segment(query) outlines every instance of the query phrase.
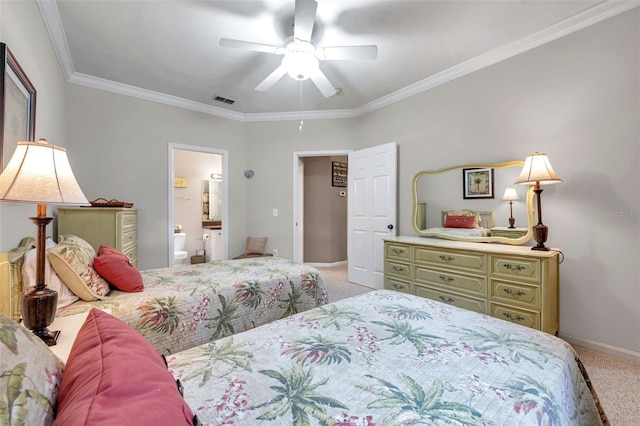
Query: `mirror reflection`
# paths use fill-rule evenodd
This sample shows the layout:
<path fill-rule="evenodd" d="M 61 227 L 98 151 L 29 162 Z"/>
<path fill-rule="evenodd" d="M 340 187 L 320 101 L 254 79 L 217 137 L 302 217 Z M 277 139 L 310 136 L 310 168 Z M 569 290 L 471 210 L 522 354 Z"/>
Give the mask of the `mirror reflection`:
<path fill-rule="evenodd" d="M 533 191 L 531 186 L 513 185 L 522 168 L 523 160 L 494 164 L 472 164 L 419 172 L 413 179 L 413 227 L 420 236 L 442 238 L 461 241 L 482 242 L 496 242 L 508 244 L 524 244 L 532 238 L 533 214 Z"/>
<path fill-rule="evenodd" d="M 208 229 L 221 229 L 222 211 L 222 177 L 202 181 L 202 216 L 203 228 Z"/>

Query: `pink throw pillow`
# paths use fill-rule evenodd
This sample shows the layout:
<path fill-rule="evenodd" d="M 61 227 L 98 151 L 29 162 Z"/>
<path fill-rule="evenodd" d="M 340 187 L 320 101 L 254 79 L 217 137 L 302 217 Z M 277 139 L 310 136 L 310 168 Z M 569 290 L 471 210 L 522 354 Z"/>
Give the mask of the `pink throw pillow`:
<path fill-rule="evenodd" d="M 134 329 L 115 317 L 94 308 L 90 311 L 73 344 L 64 372 L 57 400 L 57 414 L 54 424 L 67 426 L 108 424 L 119 425 L 131 424 L 142 425 L 194 425 L 194 415 L 178 391 L 176 380 L 166 366 L 160 353 Z"/>
<path fill-rule="evenodd" d="M 445 221 L 444 228 L 466 228 L 470 229 L 474 227 L 474 223 L 475 217 L 473 216 L 453 216 L 447 215 Z"/>
<path fill-rule="evenodd" d="M 99 249 L 98 254 L 93 261 L 93 267 L 99 275 L 115 288 L 125 292 L 142 292 L 144 287 L 142 277 L 139 271 L 130 261 L 126 255 L 114 248 L 101 245 Z"/>

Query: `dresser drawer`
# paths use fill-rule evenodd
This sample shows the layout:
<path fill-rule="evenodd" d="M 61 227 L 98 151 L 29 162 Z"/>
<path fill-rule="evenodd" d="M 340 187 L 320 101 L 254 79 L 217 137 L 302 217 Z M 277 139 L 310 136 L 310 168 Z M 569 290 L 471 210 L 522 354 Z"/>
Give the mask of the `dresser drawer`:
<path fill-rule="evenodd" d="M 499 280 L 491 280 L 491 292 L 490 297 L 493 302 L 499 302 L 534 310 L 539 310 L 541 307 L 541 294 L 540 287 L 536 285 L 530 285 L 523 283 L 517 283 Z"/>
<path fill-rule="evenodd" d="M 415 295 L 427 298 L 465 309 L 481 313 L 486 313 L 486 304 L 485 300 L 481 300 L 431 288 L 424 287 L 419 285 L 414 285 Z"/>
<path fill-rule="evenodd" d="M 466 275 L 446 272 L 440 270 L 426 269 L 417 265 L 414 270 L 414 282 L 421 283 L 435 286 L 447 290 L 459 291 L 473 296 L 477 296 L 482 298 L 486 298 L 487 292 L 487 278 L 483 276 Z"/>
<path fill-rule="evenodd" d="M 127 250 L 130 246 L 138 244 L 137 243 L 137 232 L 135 229 L 127 232 L 124 232 L 122 236 L 122 250 L 123 252 Z"/>
<path fill-rule="evenodd" d="M 125 248 L 122 252 L 123 254 L 127 256 L 130 260 L 137 259 L 138 255 L 137 250 L 137 244 L 133 244 Z"/>
<path fill-rule="evenodd" d="M 124 214 L 123 212 L 122 223 L 123 229 L 125 232 L 129 229 L 133 228 L 137 228 L 137 213 L 133 212 L 125 212 Z"/>
<path fill-rule="evenodd" d="M 397 280 L 390 278 L 385 278 L 384 287 L 385 289 L 394 290 L 402 292 L 411 294 L 412 292 L 411 284 L 410 283 Z"/>
<path fill-rule="evenodd" d="M 494 317 L 539 330 L 540 328 L 540 312 L 532 312 L 498 304 L 490 303 L 490 315 Z"/>
<path fill-rule="evenodd" d="M 409 280 L 410 281 L 412 277 L 411 272 L 411 267 L 407 264 L 385 260 L 385 270 L 388 275 L 403 279 Z"/>
<path fill-rule="evenodd" d="M 414 260 L 416 264 L 425 264 L 438 265 L 442 267 L 455 268 L 472 272 L 479 272 L 486 273 L 487 269 L 487 255 L 480 253 L 457 251 L 451 251 L 419 247 L 414 247 Z"/>
<path fill-rule="evenodd" d="M 385 254 L 387 259 L 411 262 L 411 247 L 407 245 L 398 244 L 390 243 L 386 243 L 385 246 Z"/>
<path fill-rule="evenodd" d="M 514 280 L 533 282 L 537 283 L 540 282 L 540 260 L 536 258 L 521 258 L 508 256 L 492 255 L 491 258 L 491 273 L 492 277 L 503 277 Z"/>

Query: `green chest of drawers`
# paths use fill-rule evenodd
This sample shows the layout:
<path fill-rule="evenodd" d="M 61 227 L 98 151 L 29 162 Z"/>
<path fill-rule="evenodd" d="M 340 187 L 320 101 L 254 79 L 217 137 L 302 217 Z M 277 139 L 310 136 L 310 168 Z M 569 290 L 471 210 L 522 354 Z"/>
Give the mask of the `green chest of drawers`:
<path fill-rule="evenodd" d="M 559 325 L 558 296 L 560 251 L 554 250 L 547 252 L 533 251 L 527 247 L 480 243 L 471 243 L 415 237 L 398 237 L 385 240 L 385 288 L 413 294 L 489 315 L 557 335 Z"/>
<path fill-rule="evenodd" d="M 70 234 L 75 235 L 87 241 L 97 252 L 100 245 L 113 247 L 127 255 L 133 264 L 137 266 L 138 217 L 137 210 L 126 208 L 95 208 L 58 208 L 58 235 Z"/>

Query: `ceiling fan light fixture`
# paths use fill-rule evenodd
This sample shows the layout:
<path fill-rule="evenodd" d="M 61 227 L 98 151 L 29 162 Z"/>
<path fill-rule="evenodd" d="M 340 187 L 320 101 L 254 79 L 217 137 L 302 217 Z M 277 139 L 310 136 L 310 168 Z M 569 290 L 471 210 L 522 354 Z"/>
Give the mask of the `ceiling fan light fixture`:
<path fill-rule="evenodd" d="M 308 79 L 313 71 L 319 68 L 319 62 L 313 54 L 305 53 L 290 53 L 285 55 L 282 61 L 282 65 L 286 68 L 287 72 L 293 79 L 301 81 Z"/>

